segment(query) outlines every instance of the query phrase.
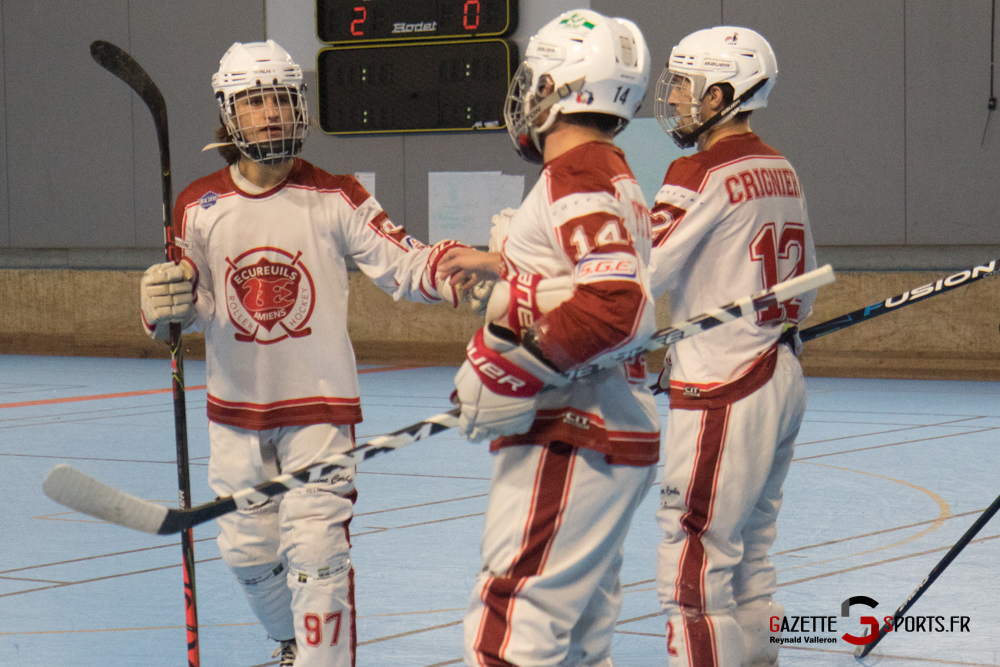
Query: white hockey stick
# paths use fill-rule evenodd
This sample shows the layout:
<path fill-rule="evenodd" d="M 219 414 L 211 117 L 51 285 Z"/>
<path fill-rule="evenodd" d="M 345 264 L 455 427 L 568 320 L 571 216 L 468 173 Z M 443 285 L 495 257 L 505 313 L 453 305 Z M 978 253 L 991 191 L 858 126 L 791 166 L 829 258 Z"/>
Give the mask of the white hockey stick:
<path fill-rule="evenodd" d="M 338 469 L 354 466 L 381 453 L 392 451 L 429 437 L 458 425 L 459 408 L 455 408 L 389 434 L 377 437 L 338 456 L 274 478 L 259 485 L 241 490 L 233 495 L 187 509 L 173 509 L 135 497 L 105 484 L 65 464 L 58 465 L 48 474 L 42 489 L 49 498 L 69 508 L 112 523 L 152 534 L 170 534 L 182 531 L 237 509 L 259 504 L 269 498 L 323 477 Z M 764 309 L 834 281 L 833 269 L 827 266 L 706 313 L 685 322 L 657 331 L 649 340 L 646 349 L 652 350 L 698 334 L 721 324 Z"/>
<path fill-rule="evenodd" d="M 592 374 L 607 367 L 626 362 L 644 351 L 651 351 L 664 347 L 722 324 L 743 317 L 779 304 L 799 295 L 835 281 L 835 276 L 831 265 L 826 265 L 803 275 L 778 284 L 768 289 L 707 312 L 674 326 L 667 327 L 654 333 L 645 344 L 638 348 L 634 346 L 626 348 L 617 354 L 602 359 L 600 364 L 595 364 L 562 374 L 571 379 L 578 379 Z"/>

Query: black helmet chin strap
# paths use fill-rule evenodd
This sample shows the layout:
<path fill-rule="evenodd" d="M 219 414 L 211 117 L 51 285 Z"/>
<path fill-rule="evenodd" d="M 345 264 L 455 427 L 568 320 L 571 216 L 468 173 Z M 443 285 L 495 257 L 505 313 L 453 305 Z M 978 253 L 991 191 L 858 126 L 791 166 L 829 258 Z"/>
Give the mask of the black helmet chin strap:
<path fill-rule="evenodd" d="M 769 81 L 768 77 L 759 81 L 711 118 L 692 131 L 685 133 L 675 129 L 672 137 L 679 147 L 688 148 L 695 145 L 701 135 L 727 117 L 750 99 Z"/>

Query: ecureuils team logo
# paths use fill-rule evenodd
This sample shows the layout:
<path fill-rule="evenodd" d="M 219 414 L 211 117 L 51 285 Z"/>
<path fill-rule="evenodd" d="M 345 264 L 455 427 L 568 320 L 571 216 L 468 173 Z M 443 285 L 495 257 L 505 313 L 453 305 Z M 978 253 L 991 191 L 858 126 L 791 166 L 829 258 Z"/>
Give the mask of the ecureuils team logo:
<path fill-rule="evenodd" d="M 275 343 L 288 338 L 298 338 L 310 335 L 312 331 L 307 325 L 315 304 L 314 285 L 309 271 L 301 261 L 301 251 L 294 255 L 278 248 L 264 247 L 250 250 L 233 259 L 227 258 L 228 268 L 225 280 L 227 310 L 236 330 L 235 339 L 242 342 Z"/>

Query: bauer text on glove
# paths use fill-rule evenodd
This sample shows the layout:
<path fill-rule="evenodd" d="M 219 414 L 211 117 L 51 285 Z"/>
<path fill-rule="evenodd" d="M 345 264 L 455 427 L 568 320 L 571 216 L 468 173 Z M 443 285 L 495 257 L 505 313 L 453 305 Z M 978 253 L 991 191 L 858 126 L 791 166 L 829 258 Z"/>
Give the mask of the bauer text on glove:
<path fill-rule="evenodd" d="M 473 442 L 526 432 L 531 426 L 536 412 L 535 397 L 545 386 L 564 386 L 569 381 L 552 367 L 515 342 L 513 333 L 501 327 L 491 325 L 478 331 L 467 347 L 467 358 L 455 378 L 457 397 L 461 405 L 459 431 Z"/>

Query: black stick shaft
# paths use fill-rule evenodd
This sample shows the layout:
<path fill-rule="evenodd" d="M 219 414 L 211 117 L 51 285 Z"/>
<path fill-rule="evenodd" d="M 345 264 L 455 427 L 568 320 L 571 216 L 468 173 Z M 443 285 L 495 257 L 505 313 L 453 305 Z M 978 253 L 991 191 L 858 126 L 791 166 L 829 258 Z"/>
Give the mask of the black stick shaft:
<path fill-rule="evenodd" d="M 892 627 L 896 627 L 897 622 L 926 591 L 976 535 L 992 518 L 1000 509 L 1000 497 L 999 495 L 954 545 L 930 572 L 926 578 L 898 609 L 893 616 Z M 875 640 L 856 649 L 855 654 L 858 658 L 862 658 L 869 654 L 889 631 L 889 624 L 885 623 L 880 629 L 879 633 Z"/>
<path fill-rule="evenodd" d="M 128 53 L 111 43 L 98 40 L 90 45 L 91 54 L 96 62 L 130 86 L 146 105 L 153 118 L 160 156 L 165 256 L 168 261 L 179 261 L 180 253 L 174 242 L 172 228 L 172 191 L 167 113 L 165 101 L 162 94 L 149 75 Z M 180 323 L 170 323 L 169 328 L 178 477 L 179 501 L 182 509 L 190 509 L 190 485 L 183 358 Z M 200 667 L 192 529 L 186 529 L 181 534 L 188 655 L 189 667 Z"/>
<path fill-rule="evenodd" d="M 983 278 L 998 275 L 998 260 L 995 259 L 984 265 L 978 265 L 928 284 L 920 286 L 871 305 L 805 329 L 799 333 L 803 343 L 814 339 L 874 318 L 939 294 L 952 290 Z"/>

